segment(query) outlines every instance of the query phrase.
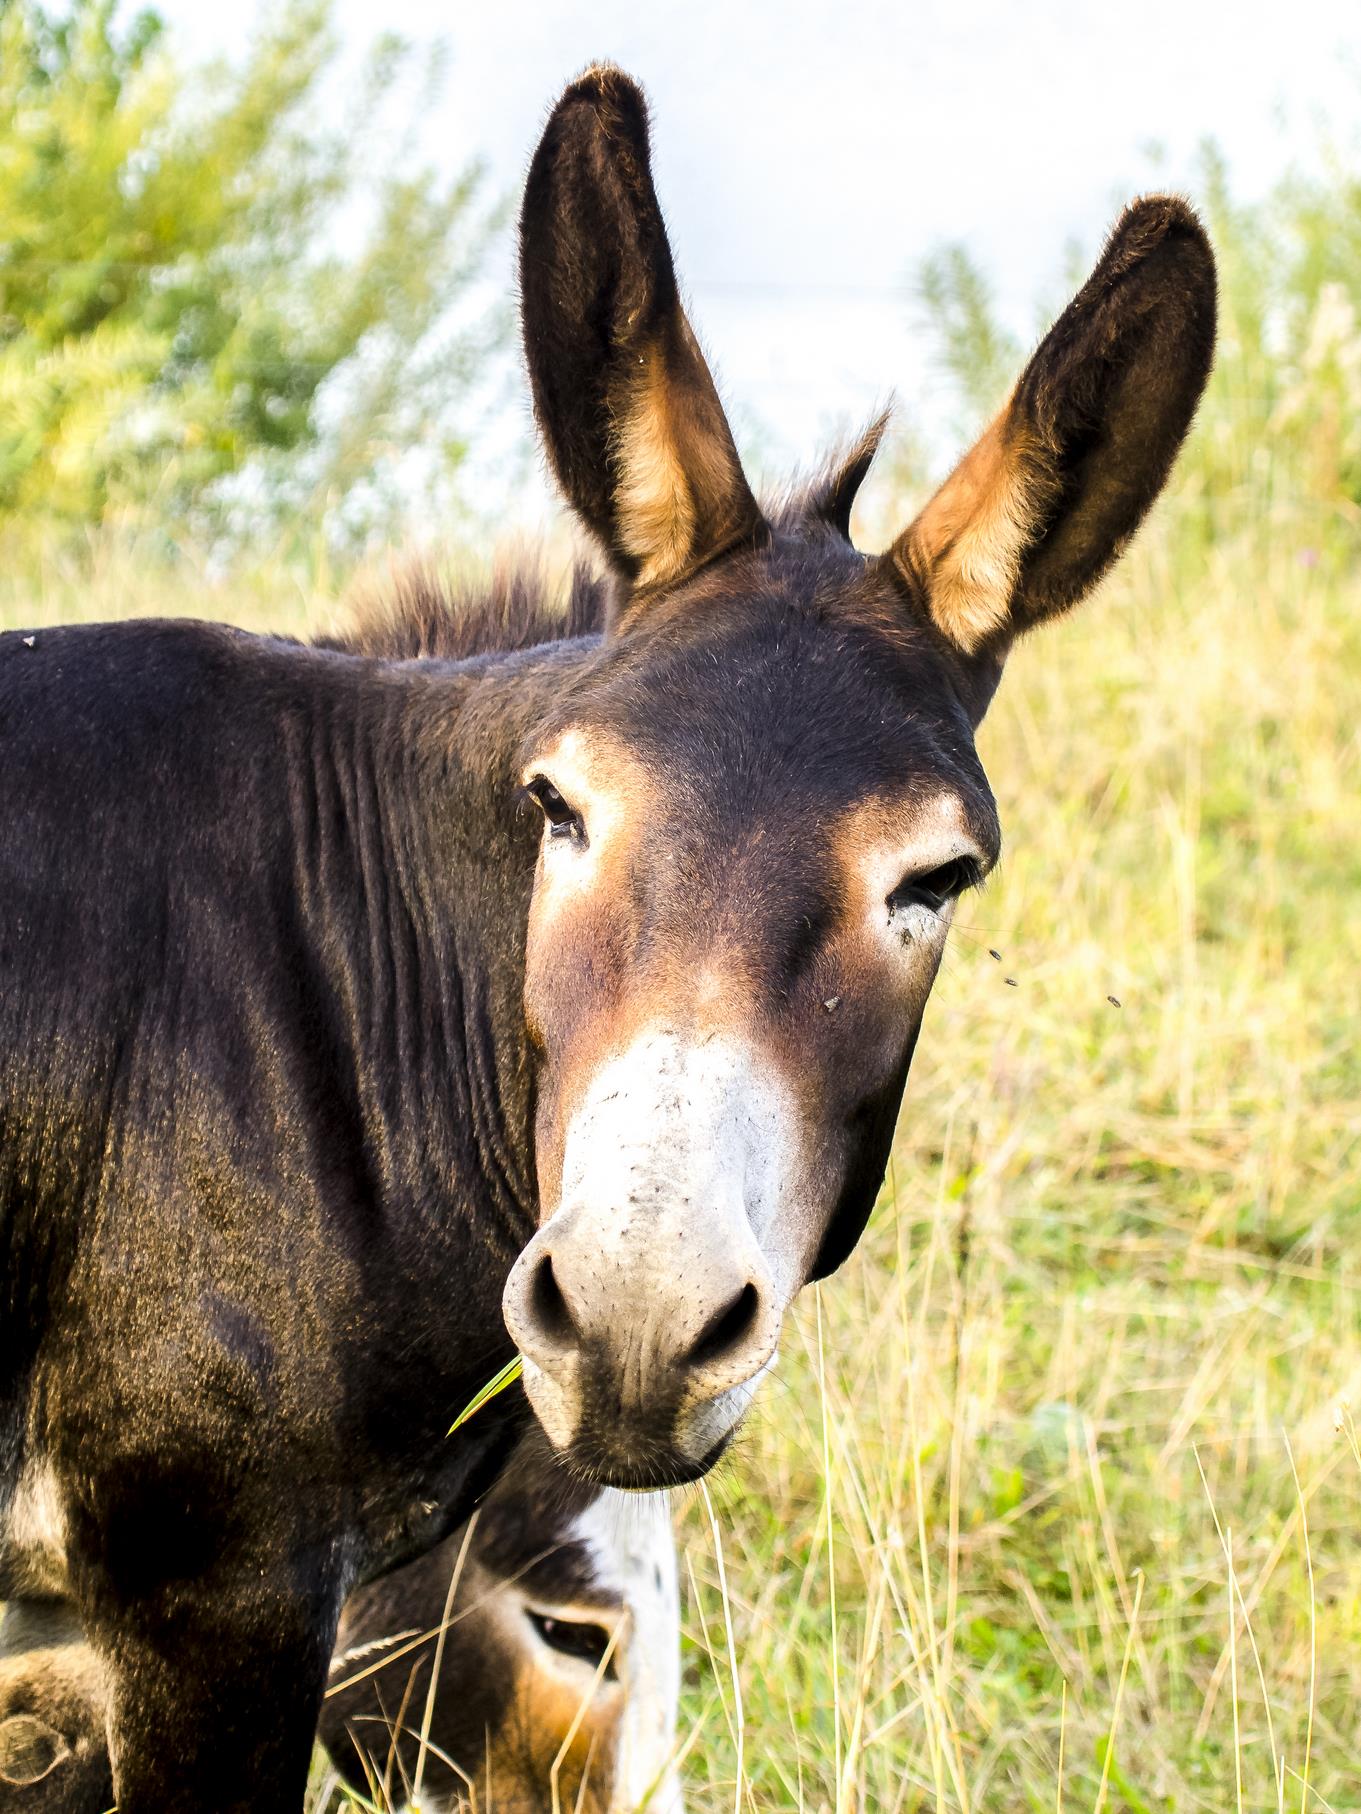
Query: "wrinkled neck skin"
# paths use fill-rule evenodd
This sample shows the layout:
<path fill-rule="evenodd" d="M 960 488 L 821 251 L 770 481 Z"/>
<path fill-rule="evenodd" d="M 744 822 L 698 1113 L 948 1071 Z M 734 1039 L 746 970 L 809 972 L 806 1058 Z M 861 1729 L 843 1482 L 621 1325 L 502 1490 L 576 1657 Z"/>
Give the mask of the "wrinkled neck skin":
<path fill-rule="evenodd" d="M 532 1074 L 523 1008 L 525 931 L 538 845 L 537 823 L 517 802 L 519 742 L 591 646 L 564 644 L 458 664 L 384 661 L 262 641 L 205 625 L 135 625 L 53 632 L 47 647 L 56 712 L 62 672 L 97 674 L 82 709 L 129 727 L 104 764 L 63 734 L 64 766 L 44 798 L 36 762 L 14 784 L 33 798 L 44 837 L 66 810 L 71 843 L 51 927 L 30 928 L 24 1002 L 5 1002 L 15 1055 L 1 1075 L 0 1220 L 9 1245 L 0 1282 L 0 1599 L 65 1592 L 69 1533 L 57 1508 L 87 1480 L 146 1481 L 148 1426 L 177 1508 L 256 1492 L 252 1515 L 282 1544 L 337 1545 L 335 1567 L 347 1585 L 399 1565 L 467 1517 L 528 1425 L 523 1395 L 507 1391 L 451 1439 L 450 1424 L 514 1351 L 501 1308 L 506 1274 L 537 1226 Z M 191 713 L 171 812 L 147 812 L 149 766 Z M 95 956 L 83 969 L 68 962 L 71 917 Z M 190 1364 L 215 1391 L 179 1389 Z M 48 1138 L 59 1112 L 68 1137 Z M 68 812 L 77 788 L 89 810 Z"/>
<path fill-rule="evenodd" d="M 378 683 L 360 725 L 323 723 L 296 835 L 298 895 L 313 949 L 336 956 L 333 981 L 367 1086 L 359 1105 L 368 1160 L 418 1244 L 427 1237 L 426 1216 L 443 1213 L 451 1183 L 476 1225 L 479 1242 L 508 1266 L 538 1222 L 533 1156 L 533 1082 L 523 1006 L 526 928 L 538 845 L 538 821 L 519 804 L 517 757 L 521 740 L 589 647 L 565 644 L 460 663 L 372 663 Z"/>
<path fill-rule="evenodd" d="M 389 1256 L 386 1264 L 364 1268 L 366 1300 L 353 1332 L 355 1379 L 371 1376 L 373 1342 L 382 1343 L 386 1380 L 381 1405 L 364 1404 L 362 1441 L 390 1451 L 381 1511 L 366 1515 L 361 1576 L 386 1568 L 430 1543 L 433 1530 L 465 1515 L 492 1478 L 528 1414 L 519 1392 L 507 1394 L 449 1442 L 451 1420 L 514 1352 L 500 1306 L 506 1274 L 538 1225 L 533 1125 L 535 1086 L 523 1005 L 526 927 L 539 839 L 538 819 L 519 802 L 518 752 L 526 732 L 594 648 L 580 641 L 455 664 L 364 662 L 357 697 L 347 684 L 328 695 L 301 736 L 293 811 L 294 891 L 308 949 L 321 967 L 319 996 L 337 1005 L 329 1072 L 354 1088 L 341 1124 L 354 1127 L 353 1147 L 342 1155 L 367 1203 L 362 1221 Z"/>

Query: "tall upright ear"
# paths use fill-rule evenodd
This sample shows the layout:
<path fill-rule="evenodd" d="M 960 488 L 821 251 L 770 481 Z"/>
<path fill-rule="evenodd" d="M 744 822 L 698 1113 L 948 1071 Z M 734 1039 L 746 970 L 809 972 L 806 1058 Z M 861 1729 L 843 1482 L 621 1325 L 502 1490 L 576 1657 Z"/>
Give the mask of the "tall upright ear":
<path fill-rule="evenodd" d="M 651 175 L 646 105 L 638 87 L 618 69 L 597 66 L 570 86 L 556 106 L 531 164 L 520 225 L 520 272 L 524 341 L 537 416 L 555 473 L 567 498 L 627 581 L 640 590 L 665 585 L 706 559 L 762 534 L 764 523 L 743 473 L 713 380 L 680 303 L 672 256 Z"/>
<path fill-rule="evenodd" d="M 1129 206 L 1115 228 L 1095 270 L 1039 346 L 1005 407 L 889 552 L 915 592 L 923 594 L 937 627 L 963 652 L 1002 651 L 1013 636 L 1076 603 L 1120 553 L 1162 487 L 1194 414 L 1210 370 L 1215 335 L 1216 281 L 1211 245 L 1190 206 L 1175 197 L 1149 197 Z"/>

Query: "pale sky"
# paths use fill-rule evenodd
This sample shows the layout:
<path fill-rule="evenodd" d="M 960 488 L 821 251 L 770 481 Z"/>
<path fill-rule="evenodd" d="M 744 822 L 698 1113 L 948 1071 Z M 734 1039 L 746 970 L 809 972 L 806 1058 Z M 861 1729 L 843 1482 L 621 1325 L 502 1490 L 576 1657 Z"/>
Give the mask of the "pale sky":
<path fill-rule="evenodd" d="M 427 124 L 429 153 L 454 168 L 476 153 L 488 160 L 495 190 L 516 193 L 547 108 L 563 83 L 591 60 L 613 58 L 642 81 L 652 100 L 657 181 L 693 315 L 735 419 L 758 427 L 777 464 L 808 463 L 835 427 L 862 420 L 887 393 L 938 427 L 941 395 L 908 286 L 913 267 L 943 239 L 963 239 L 994 282 L 1008 324 L 1033 339 L 1039 298 L 1058 300 L 1070 242 L 1094 251 L 1121 202 L 1141 190 L 1170 186 L 1194 192 L 1197 147 L 1213 137 L 1225 152 L 1236 192 L 1255 197 L 1292 163 L 1317 161 L 1322 127 L 1350 134 L 1361 111 L 1361 9 L 1354 0 L 1144 0 L 1130 7 L 1057 0 L 852 0 L 814 5 L 798 0 L 653 0 L 382 0 L 337 0 L 339 26 L 356 49 L 382 30 L 449 45 L 450 61 L 443 105 Z M 162 0 L 161 7 L 186 50 L 235 52 L 248 42 L 252 8 L 213 8 L 201 0 Z M 509 241 L 492 280 L 509 291 Z M 532 518 L 543 502 L 524 494 L 514 508 Z M 501 424 L 506 436 L 523 427 L 523 413 Z"/>

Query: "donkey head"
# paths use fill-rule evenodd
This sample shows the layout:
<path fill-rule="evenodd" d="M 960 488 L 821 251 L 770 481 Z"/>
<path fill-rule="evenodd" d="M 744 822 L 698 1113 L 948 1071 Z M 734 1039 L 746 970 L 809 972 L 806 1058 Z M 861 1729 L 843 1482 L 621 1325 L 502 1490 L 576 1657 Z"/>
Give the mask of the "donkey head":
<path fill-rule="evenodd" d="M 528 934 L 525 1010 L 536 1061 L 541 1226 L 511 1273 L 504 1304 L 532 1403 L 556 1446 L 593 1477 L 628 1486 L 698 1477 L 725 1446 L 776 1350 L 784 1310 L 801 1285 L 838 1267 L 858 1241 L 882 1178 L 910 1059 L 957 898 L 985 878 L 1000 850 L 996 808 L 973 739 L 1014 637 L 1077 602 L 1115 558 L 1162 487 L 1206 380 L 1214 341 L 1215 279 L 1209 243 L 1187 205 L 1159 196 L 1127 209 L 1090 278 L 1038 348 L 1003 412 L 886 553 L 865 557 L 848 540 L 850 504 L 873 455 L 876 432 L 796 504 L 763 514 L 746 482 L 715 387 L 683 310 L 650 169 L 645 103 L 625 75 L 599 67 L 571 86 L 555 109 L 531 167 L 520 229 L 524 335 L 537 415 L 560 486 L 609 559 L 618 587 L 609 632 L 524 748 L 524 784 L 544 817 Z"/>

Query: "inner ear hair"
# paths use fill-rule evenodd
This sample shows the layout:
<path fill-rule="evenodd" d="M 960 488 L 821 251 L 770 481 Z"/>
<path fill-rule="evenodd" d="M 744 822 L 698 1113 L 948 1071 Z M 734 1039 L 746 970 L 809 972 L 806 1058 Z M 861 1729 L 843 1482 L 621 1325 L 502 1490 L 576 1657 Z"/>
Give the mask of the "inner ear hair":
<path fill-rule="evenodd" d="M 914 591 L 925 594 L 933 620 L 952 643 L 971 655 L 1007 625 L 1020 584 L 1023 555 L 1039 538 L 1061 488 L 1054 462 L 1015 406 L 1015 394 L 926 505 L 890 553 Z"/>
<path fill-rule="evenodd" d="M 743 540 L 755 540 L 766 528 L 744 476 L 711 374 L 681 305 L 671 252 L 651 175 L 648 113 L 639 87 L 618 69 L 597 65 L 568 87 L 551 115 L 529 172 L 520 224 L 522 318 L 527 365 L 546 450 L 567 499 L 601 544 L 624 584 L 643 593 L 670 583 Z"/>
<path fill-rule="evenodd" d="M 752 540 L 765 525 L 744 477 L 728 424 L 695 335 L 678 302 L 674 311 L 623 374 L 621 401 L 612 408 L 611 461 L 615 479 L 615 534 L 620 550 L 636 564 L 631 577 L 635 590 L 644 591 L 672 583 L 700 561 L 711 559 L 740 542 Z"/>
<path fill-rule="evenodd" d="M 1165 482 L 1198 405 L 1212 363 L 1216 300 L 1214 261 L 1208 239 L 1190 206 L 1177 197 L 1149 197 L 1126 209 L 1090 278 L 1045 337 L 1003 409 L 889 553 L 944 635 L 967 655 L 995 645 L 1078 602 L 1120 553 Z"/>
<path fill-rule="evenodd" d="M 614 414 L 611 439 L 611 459 L 616 478 L 614 531 L 620 550 L 635 563 L 632 583 L 642 590 L 672 581 L 687 565 L 695 539 L 695 504 L 680 455 L 669 400 L 665 361 L 656 348 L 639 355 L 639 371 L 628 383 L 626 396 Z"/>

